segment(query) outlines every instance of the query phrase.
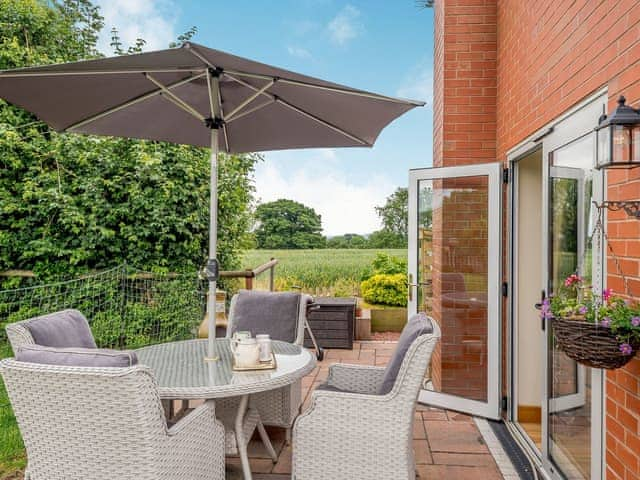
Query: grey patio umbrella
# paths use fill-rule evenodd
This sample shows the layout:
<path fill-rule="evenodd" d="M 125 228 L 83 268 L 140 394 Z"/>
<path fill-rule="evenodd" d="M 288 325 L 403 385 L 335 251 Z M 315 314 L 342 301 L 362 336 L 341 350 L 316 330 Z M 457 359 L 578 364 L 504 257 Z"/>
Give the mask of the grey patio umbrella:
<path fill-rule="evenodd" d="M 267 65 L 192 43 L 185 43 L 183 47 L 132 55 L 6 71 L 0 72 L 0 97 L 31 112 L 58 131 L 135 138 L 211 147 L 210 241 L 207 274 L 209 281 L 208 311 L 210 339 L 215 336 L 215 297 L 218 264 L 216 260 L 217 238 L 217 158 L 219 150 L 231 153 L 322 147 L 371 147 L 384 127 L 399 116 L 424 102 L 400 99 L 351 88 Z"/>

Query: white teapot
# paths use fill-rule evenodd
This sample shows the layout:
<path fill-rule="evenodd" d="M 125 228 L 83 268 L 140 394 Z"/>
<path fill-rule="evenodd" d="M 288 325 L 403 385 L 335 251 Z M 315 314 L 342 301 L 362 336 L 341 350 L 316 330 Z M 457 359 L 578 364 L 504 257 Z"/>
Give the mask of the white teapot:
<path fill-rule="evenodd" d="M 247 368 L 254 367 L 259 364 L 260 352 L 260 347 L 255 338 L 240 338 L 233 353 L 236 366 L 242 368 Z"/>

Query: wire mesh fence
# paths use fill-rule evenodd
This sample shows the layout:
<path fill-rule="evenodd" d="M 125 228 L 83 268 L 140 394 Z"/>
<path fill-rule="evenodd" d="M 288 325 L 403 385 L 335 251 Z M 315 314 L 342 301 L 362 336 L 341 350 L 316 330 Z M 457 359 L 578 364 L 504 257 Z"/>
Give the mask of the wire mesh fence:
<path fill-rule="evenodd" d="M 106 348 L 133 349 L 152 344 L 195 338 L 205 311 L 206 285 L 194 274 L 175 274 L 159 275 L 141 271 L 125 265 L 121 265 L 112 269 L 66 281 L 0 291 L 0 359 L 14 355 L 4 330 L 7 324 L 72 307 L 82 312 L 88 320 L 98 346 Z M 0 379 L 0 472 L 9 465 L 19 466 L 24 462 L 22 441 L 3 385 Z"/>

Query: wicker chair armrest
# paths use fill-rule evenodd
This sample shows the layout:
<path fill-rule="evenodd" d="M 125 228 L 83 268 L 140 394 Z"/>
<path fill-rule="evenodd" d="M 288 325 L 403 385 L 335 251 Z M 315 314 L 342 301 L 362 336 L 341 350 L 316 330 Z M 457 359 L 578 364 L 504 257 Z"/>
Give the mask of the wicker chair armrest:
<path fill-rule="evenodd" d="M 188 413 L 167 430 L 168 437 L 173 437 L 179 434 L 186 429 L 192 428 L 191 425 L 195 423 L 208 422 L 215 419 L 215 401 L 209 400 L 200 405 Z"/>
<path fill-rule="evenodd" d="M 385 371 L 385 367 L 377 367 L 357 365 L 341 364 L 335 364 L 330 366 L 327 381 L 329 385 L 336 387 L 340 389 L 358 393 L 369 394 L 374 394 L 381 382 Z"/>
<path fill-rule="evenodd" d="M 187 479 L 192 480 L 221 480 L 225 478 L 224 457 L 224 446 L 225 434 L 223 425 L 215 418 L 214 401 L 207 401 L 188 414 L 167 431 L 167 440 L 163 454 L 164 473 L 163 480 Z"/>

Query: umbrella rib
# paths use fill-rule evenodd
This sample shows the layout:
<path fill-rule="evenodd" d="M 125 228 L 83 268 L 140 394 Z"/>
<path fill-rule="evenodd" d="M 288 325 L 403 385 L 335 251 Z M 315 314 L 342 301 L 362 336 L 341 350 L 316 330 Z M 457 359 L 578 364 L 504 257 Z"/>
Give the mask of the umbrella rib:
<path fill-rule="evenodd" d="M 199 120 L 204 122 L 204 116 L 198 114 L 174 98 L 161 92 L 159 95 L 160 97 L 165 98 L 171 103 L 182 110 L 191 115 Z"/>
<path fill-rule="evenodd" d="M 160 88 L 151 92 L 141 95 L 141 96 L 123 103 L 115 107 L 110 108 L 104 111 L 86 118 L 65 128 L 64 131 L 71 131 L 100 119 L 148 99 L 156 96 L 163 92 Z M 207 74 L 204 72 L 197 75 L 179 81 L 166 86 L 167 89 L 175 88 L 182 85 L 186 84 Z"/>
<path fill-rule="evenodd" d="M 0 78 L 15 78 L 32 77 L 55 76 L 77 76 L 100 75 L 138 74 L 151 73 L 185 73 L 203 70 L 201 65 L 196 67 L 164 69 L 148 69 L 142 70 L 138 69 L 130 70 L 107 70 L 85 71 L 32 71 L 34 72 L 24 71 L 15 73 L 11 70 L 0 71 Z"/>
<path fill-rule="evenodd" d="M 286 83 L 303 87 L 319 89 L 355 96 L 357 96 L 385 101 L 405 104 L 417 106 L 424 106 L 426 102 L 398 98 L 357 90 L 346 89 L 339 87 L 319 85 L 306 82 L 279 77 L 278 82 Z M 234 75 L 265 80 L 273 80 L 275 76 L 270 76 L 261 74 L 249 73 L 240 71 L 223 69 L 224 73 L 228 76 Z M 214 69 L 216 67 L 190 44 L 186 44 L 187 50 L 200 60 Z"/>
<path fill-rule="evenodd" d="M 226 122 L 230 123 L 241 118 L 274 103 L 275 103 L 275 99 L 270 99 L 265 102 L 256 106 L 246 110 L 236 115 L 231 119 Z"/>
<path fill-rule="evenodd" d="M 356 90 L 352 90 L 339 87 L 320 85 L 307 82 L 279 77 L 278 82 L 303 87 L 323 90 L 355 96 L 380 100 L 417 106 L 424 106 L 426 102 L 388 96 L 374 93 Z M 266 75 L 250 73 L 232 70 L 225 70 L 225 72 L 234 75 L 251 78 L 262 79 L 268 80 L 274 77 Z"/>
<path fill-rule="evenodd" d="M 267 92 L 262 92 L 261 94 L 268 97 L 277 103 L 280 103 L 290 109 L 295 111 L 320 124 L 339 133 L 344 136 L 362 145 L 368 146 L 372 146 L 372 144 L 341 128 L 327 121 L 322 119 L 303 109 L 287 101 L 282 98 Z M 237 78 L 225 71 L 225 75 L 234 81 L 255 91 L 259 90 L 258 88 L 242 80 Z"/>
<path fill-rule="evenodd" d="M 200 114 L 197 110 L 172 92 L 164 85 L 147 73 L 146 72 L 145 77 L 157 86 L 161 91 L 161 92 L 167 96 L 167 99 L 171 99 L 175 104 L 183 109 L 195 117 L 202 121 L 206 120 L 205 119 L 204 115 Z"/>
<path fill-rule="evenodd" d="M 255 99 L 270 88 L 276 83 L 277 79 L 274 78 L 268 83 L 248 97 L 233 110 L 227 115 L 227 121 L 231 121 L 235 115 Z"/>

